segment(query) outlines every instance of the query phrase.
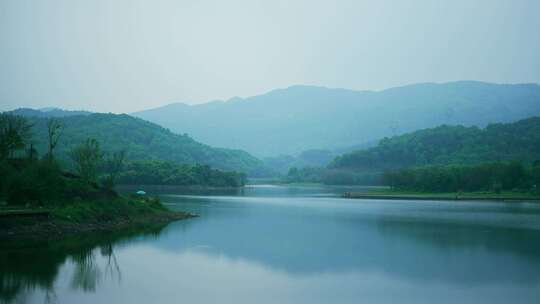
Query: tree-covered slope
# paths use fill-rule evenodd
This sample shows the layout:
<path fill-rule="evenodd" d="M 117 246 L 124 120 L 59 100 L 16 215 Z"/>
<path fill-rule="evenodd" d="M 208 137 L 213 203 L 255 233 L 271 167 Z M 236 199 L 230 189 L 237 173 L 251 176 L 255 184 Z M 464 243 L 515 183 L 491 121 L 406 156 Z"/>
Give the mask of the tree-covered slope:
<path fill-rule="evenodd" d="M 82 142 L 88 138 L 93 138 L 99 141 L 104 151 L 113 151 L 126 150 L 128 160 L 155 160 L 170 161 L 181 164 L 193 164 L 197 163 L 209 165 L 214 168 L 225 170 L 234 170 L 254 174 L 261 168 L 262 162 L 245 151 L 211 147 L 198 142 L 186 135 L 176 134 L 153 123 L 127 115 L 105 114 L 92 114 L 88 115 L 67 116 L 58 118 L 65 127 L 56 152 L 59 157 L 65 158 L 72 147 Z M 47 136 L 47 118 L 28 116 L 28 118 L 33 125 L 32 129 L 38 152 L 42 155 L 46 152 Z"/>
<path fill-rule="evenodd" d="M 540 86 L 536 84 L 494 84 L 470 81 L 438 84 L 432 83 L 418 84 L 378 91 L 357 91 L 308 86 L 296 86 L 272 91 L 261 95 L 245 98 L 234 98 L 225 102 L 215 102 L 199 105 L 173 104 L 160 108 L 139 112 L 134 115 L 161 125 L 175 131 L 189 134 L 195 139 L 215 146 L 242 149 L 259 156 L 296 155 L 301 152 L 312 149 L 327 149 L 332 150 L 372 142 L 381 138 L 446 124 L 485 127 L 488 123 L 510 122 L 540 114 Z"/>
<path fill-rule="evenodd" d="M 52 107 L 50 108 L 37 109 L 27 108 L 19 108 L 15 110 L 8 112 L 14 115 L 22 116 L 27 117 L 62 117 L 82 115 L 89 115 L 93 112 L 83 111 L 70 111 Z"/>
<path fill-rule="evenodd" d="M 534 117 L 507 124 L 491 124 L 483 129 L 477 127 L 449 126 L 444 125 L 434 128 L 421 130 L 403 135 L 383 139 L 376 147 L 347 154 L 337 157 L 328 167 L 335 169 L 376 170 L 376 171 L 426 165 L 463 164 L 475 164 L 500 161 L 521 161 L 531 163 L 540 159 L 540 117 Z"/>
<path fill-rule="evenodd" d="M 301 153 L 297 156 L 286 155 L 282 155 L 274 157 L 268 157 L 263 159 L 264 164 L 268 167 L 273 169 L 276 172 L 280 174 L 287 174 L 290 168 L 294 167 L 298 168 L 313 167 L 326 167 L 338 154 L 328 150 L 308 150 Z"/>

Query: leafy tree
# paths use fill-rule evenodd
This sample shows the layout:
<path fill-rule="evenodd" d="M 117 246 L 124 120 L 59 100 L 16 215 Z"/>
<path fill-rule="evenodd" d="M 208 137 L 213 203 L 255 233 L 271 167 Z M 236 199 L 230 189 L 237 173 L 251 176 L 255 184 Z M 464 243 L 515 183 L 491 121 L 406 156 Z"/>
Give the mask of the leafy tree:
<path fill-rule="evenodd" d="M 88 183 L 96 182 L 98 175 L 98 169 L 101 164 L 103 157 L 99 144 L 95 139 L 87 139 L 84 143 L 73 148 L 70 153 L 70 156 L 75 166 L 75 169 L 82 179 L 84 181 Z"/>
<path fill-rule="evenodd" d="M 105 177 L 104 184 L 106 188 L 111 189 L 115 186 L 116 180 L 118 176 L 122 170 L 124 165 L 126 154 L 126 150 L 120 150 L 122 151 L 115 152 L 111 154 L 106 154 L 104 162 L 104 170 L 106 175 Z"/>
<path fill-rule="evenodd" d="M 287 177 L 288 180 L 292 182 L 295 182 L 300 181 L 300 174 L 298 168 L 294 167 L 291 167 L 288 172 Z"/>
<path fill-rule="evenodd" d="M 41 160 L 36 162 L 29 162 L 19 170 L 12 170 L 8 179 L 9 183 L 6 190 L 7 194 L 7 202 L 12 205 L 29 204 L 34 204 L 45 205 L 53 202 L 61 198 L 65 190 L 66 184 L 60 168 L 56 162 L 51 162 L 47 160 Z"/>
<path fill-rule="evenodd" d="M 531 172 L 532 188 L 534 192 L 536 192 L 540 193 L 540 165 L 538 165 L 532 167 Z"/>
<path fill-rule="evenodd" d="M 31 130 L 32 126 L 24 117 L 7 114 L 0 114 L 0 159 L 4 159 L 12 157 L 15 150 L 23 149 L 27 145 L 30 140 L 32 135 Z"/>
<path fill-rule="evenodd" d="M 213 169 L 205 165 L 179 165 L 171 162 L 159 161 L 143 161 L 127 162 L 124 169 L 118 177 L 117 182 L 123 184 L 152 184 L 167 185 L 190 186 L 195 185 L 217 187 L 239 187 L 245 185 L 246 181 L 245 174 L 232 171 L 224 171 Z"/>

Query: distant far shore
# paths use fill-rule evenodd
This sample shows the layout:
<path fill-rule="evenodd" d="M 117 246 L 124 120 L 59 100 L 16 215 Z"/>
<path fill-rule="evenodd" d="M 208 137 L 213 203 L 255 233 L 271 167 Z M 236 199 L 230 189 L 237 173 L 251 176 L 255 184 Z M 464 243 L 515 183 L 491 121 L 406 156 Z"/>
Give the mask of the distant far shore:
<path fill-rule="evenodd" d="M 231 189 L 240 189 L 245 187 L 243 186 L 239 186 L 235 187 L 229 186 L 216 186 L 194 185 L 177 185 L 155 184 L 119 184 L 115 186 L 115 190 L 124 191 L 132 191 L 136 189 L 138 190 L 153 189 L 161 189 L 165 190 L 172 189 L 177 189 L 182 190 L 180 189 L 191 190 L 214 190 L 226 189 L 224 190 Z"/>
<path fill-rule="evenodd" d="M 400 200 L 433 200 L 456 201 L 536 201 L 540 202 L 540 196 L 537 194 L 522 192 L 512 192 L 492 193 L 488 192 L 452 193 L 431 193 L 413 192 L 390 190 L 377 190 L 379 191 L 359 192 L 345 192 L 342 196 L 343 198 L 360 199 L 377 199 Z"/>

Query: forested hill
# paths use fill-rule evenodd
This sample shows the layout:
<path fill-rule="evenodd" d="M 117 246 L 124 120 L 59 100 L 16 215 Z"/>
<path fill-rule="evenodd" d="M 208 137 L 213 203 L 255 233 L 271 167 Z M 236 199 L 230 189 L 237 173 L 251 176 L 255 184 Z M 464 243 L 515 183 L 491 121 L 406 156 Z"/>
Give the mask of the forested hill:
<path fill-rule="evenodd" d="M 128 115 L 104 114 L 90 114 L 61 117 L 58 118 L 65 127 L 56 152 L 61 158 L 65 157 L 72 147 L 81 143 L 88 138 L 93 138 L 99 141 L 103 151 L 113 151 L 126 150 L 128 160 L 152 160 L 171 161 L 182 164 L 205 164 L 217 169 L 241 171 L 250 174 L 256 174 L 261 170 L 262 162 L 245 151 L 211 147 L 194 140 L 187 135 L 179 135 L 155 124 Z M 33 125 L 33 137 L 36 141 L 36 148 L 41 156 L 45 153 L 47 140 L 47 118 L 32 116 L 26 116 Z"/>
<path fill-rule="evenodd" d="M 19 108 L 9 112 L 10 114 L 27 117 L 62 117 L 82 115 L 89 115 L 93 112 L 83 111 L 73 111 L 65 110 L 57 108 L 44 108 L 40 109 L 24 108 Z"/>
<path fill-rule="evenodd" d="M 448 126 L 444 125 L 439 127 L 421 130 L 403 135 L 381 140 L 377 147 L 342 155 L 334 160 L 328 167 L 338 169 L 348 169 L 377 171 L 416 166 L 447 164 L 475 164 L 499 161 L 515 161 L 532 162 L 540 160 L 540 117 L 535 117 L 506 124 L 491 124 L 482 129 L 476 127 Z"/>
<path fill-rule="evenodd" d="M 358 91 L 309 86 L 294 86 L 247 98 L 234 98 L 224 102 L 214 102 L 198 105 L 174 104 L 133 114 L 179 132 L 186 132 L 198 140 L 214 146 L 242 149 L 258 156 L 275 156 L 283 154 L 295 155 L 310 149 L 322 149 L 333 150 L 376 141 L 382 138 L 446 124 L 484 127 L 490 123 L 506 123 L 540 115 L 540 86 L 536 84 L 497 84 L 469 81 L 461 81 L 441 84 L 432 83 L 416 84 L 379 91 Z"/>

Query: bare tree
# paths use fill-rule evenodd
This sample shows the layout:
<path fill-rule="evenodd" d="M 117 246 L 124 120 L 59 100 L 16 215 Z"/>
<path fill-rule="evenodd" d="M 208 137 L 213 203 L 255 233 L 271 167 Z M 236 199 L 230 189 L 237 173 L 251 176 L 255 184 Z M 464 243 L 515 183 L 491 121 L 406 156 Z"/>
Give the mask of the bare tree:
<path fill-rule="evenodd" d="M 48 144 L 49 142 L 48 151 L 48 157 L 50 161 L 54 158 L 53 153 L 64 130 L 64 126 L 58 119 L 54 118 L 50 118 L 47 122 L 48 136 Z"/>

